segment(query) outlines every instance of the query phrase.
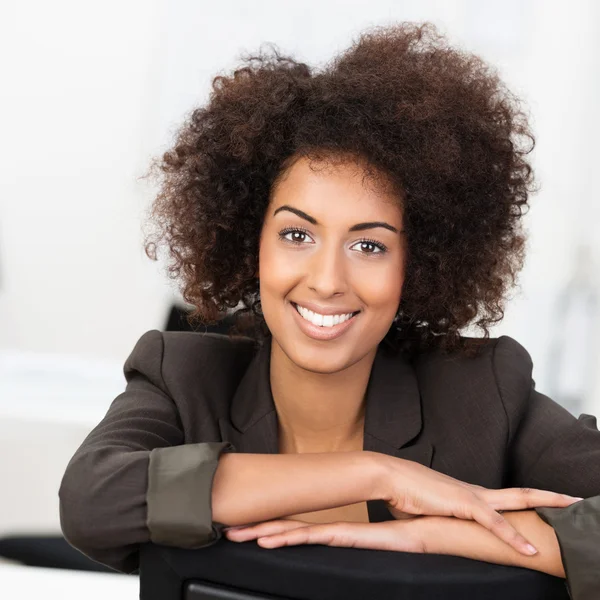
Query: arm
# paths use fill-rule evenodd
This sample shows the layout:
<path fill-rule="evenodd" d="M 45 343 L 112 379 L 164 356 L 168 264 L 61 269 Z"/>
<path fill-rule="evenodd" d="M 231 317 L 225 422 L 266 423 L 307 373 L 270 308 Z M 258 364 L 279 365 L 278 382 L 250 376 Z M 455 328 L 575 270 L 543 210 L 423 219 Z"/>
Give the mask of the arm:
<path fill-rule="evenodd" d="M 180 414 L 162 375 L 164 346 L 162 333 L 151 330 L 141 337 L 123 366 L 127 387 L 112 403 L 103 419 L 87 436 L 68 464 L 59 489 L 60 522 L 65 538 L 73 546 L 92 559 L 119 571 L 130 573 L 138 568 L 139 544 L 150 542 L 186 548 L 198 548 L 214 544 L 221 538 L 223 525 L 250 522 L 300 512 L 360 501 L 373 489 L 374 453 L 358 452 L 333 455 L 279 455 L 237 454 L 231 443 L 219 441 L 186 444 Z M 216 474 L 217 491 L 214 499 L 216 515 L 211 515 L 211 487 Z M 216 469 L 224 458 L 223 468 Z"/>
<path fill-rule="evenodd" d="M 383 463 L 375 452 L 364 451 L 288 454 L 226 454 L 221 457 L 214 478 L 212 492 L 213 520 L 232 526 L 259 522 L 300 513 L 337 507 L 382 497 L 377 490 L 383 475 Z"/>
<path fill-rule="evenodd" d="M 535 389 L 535 383 L 532 379 L 532 364 L 530 356 L 522 346 L 510 338 L 502 337 L 498 341 L 494 354 L 493 366 L 500 397 L 506 412 L 508 429 L 506 456 L 505 487 L 520 487 L 542 489 L 584 498 L 600 495 L 600 433 L 595 415 L 582 414 L 577 418 L 559 404 Z"/>
<path fill-rule="evenodd" d="M 554 530 L 541 519 L 534 510 L 504 512 L 504 517 L 537 548 L 538 553 L 532 556 L 526 556 L 518 552 L 500 540 L 488 530 L 474 521 L 467 521 L 450 517 L 440 517 L 434 516 L 422 517 L 421 525 L 425 528 L 424 541 L 426 553 L 439 554 L 448 554 L 493 563 L 527 568 L 547 573 L 554 576 L 564 578 L 565 574 L 558 542 Z"/>
<path fill-rule="evenodd" d="M 509 434 L 507 442 L 506 487 L 540 488 L 586 499 L 569 507 L 557 509 L 546 507 L 535 508 L 535 512 L 554 530 L 558 540 L 570 595 L 573 600 L 586 600 L 600 598 L 600 487 L 600 433 L 595 415 L 582 414 L 577 418 L 563 407 L 535 389 L 532 377 L 532 361 L 526 350 L 512 339 L 504 337 L 499 340 L 495 350 L 494 367 L 500 395 L 507 413 Z"/>

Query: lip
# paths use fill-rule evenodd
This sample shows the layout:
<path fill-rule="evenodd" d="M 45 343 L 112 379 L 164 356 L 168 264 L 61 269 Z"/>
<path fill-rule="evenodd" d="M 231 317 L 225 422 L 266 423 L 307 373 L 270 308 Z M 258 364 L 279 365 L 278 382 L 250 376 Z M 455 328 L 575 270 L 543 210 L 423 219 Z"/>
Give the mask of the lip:
<path fill-rule="evenodd" d="M 323 341 L 327 341 L 335 339 L 339 337 L 349 329 L 360 315 L 360 313 L 341 323 L 328 327 L 323 327 L 312 324 L 301 316 L 296 309 L 294 305 L 290 302 L 288 304 L 301 331 L 310 338 Z M 330 312 L 325 314 L 340 314 Z M 303 304 L 301 306 L 309 307 Z"/>

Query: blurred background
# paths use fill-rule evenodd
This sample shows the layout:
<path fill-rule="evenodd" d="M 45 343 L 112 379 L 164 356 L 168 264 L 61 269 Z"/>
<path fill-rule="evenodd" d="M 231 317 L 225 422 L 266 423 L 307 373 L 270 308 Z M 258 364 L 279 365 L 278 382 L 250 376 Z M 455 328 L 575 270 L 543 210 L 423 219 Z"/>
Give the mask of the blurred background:
<path fill-rule="evenodd" d="M 508 334 L 523 344 L 533 356 L 536 387 L 576 414 L 600 414 L 600 205 L 597 181 L 600 127 L 600 4 L 592 0 L 551 1 L 545 0 L 305 0 L 299 3 L 277 1 L 115 0 L 80 2 L 73 0 L 4 0 L 0 5 L 0 132 L 0 482 L 0 596 L 26 598 L 20 587 L 26 564 L 37 564 L 50 598 L 55 589 L 62 599 L 92 577 L 100 578 L 92 589 L 115 597 L 136 597 L 135 577 L 56 570 L 49 567 L 91 568 L 59 545 L 46 547 L 32 539 L 59 539 L 57 487 L 70 456 L 124 386 L 121 366 L 139 337 L 148 329 L 166 329 L 173 305 L 183 307 L 174 283 L 167 279 L 162 264 L 149 261 L 142 248 L 142 225 L 154 191 L 149 183 L 140 181 L 152 158 L 168 147 L 179 124 L 190 110 L 206 101 L 213 76 L 234 69 L 241 53 L 256 50 L 262 42 L 274 42 L 282 51 L 317 67 L 348 46 L 354 36 L 367 27 L 403 20 L 432 21 L 455 43 L 493 63 L 512 90 L 526 102 L 537 140 L 533 161 L 540 187 L 525 222 L 529 233 L 528 260 L 503 322 L 493 335 Z"/>

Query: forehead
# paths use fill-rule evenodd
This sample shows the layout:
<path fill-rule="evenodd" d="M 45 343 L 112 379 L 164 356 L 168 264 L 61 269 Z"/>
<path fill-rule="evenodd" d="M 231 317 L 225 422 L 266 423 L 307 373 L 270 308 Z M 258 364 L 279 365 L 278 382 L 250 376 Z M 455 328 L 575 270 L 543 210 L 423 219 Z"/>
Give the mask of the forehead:
<path fill-rule="evenodd" d="M 321 222 L 338 221 L 342 222 L 385 218 L 398 221 L 401 217 L 401 196 L 388 179 L 380 173 L 355 160 L 335 161 L 311 160 L 305 157 L 301 157 L 288 167 L 274 186 L 271 194 L 270 213 L 283 204 L 291 205 L 306 212 Z"/>

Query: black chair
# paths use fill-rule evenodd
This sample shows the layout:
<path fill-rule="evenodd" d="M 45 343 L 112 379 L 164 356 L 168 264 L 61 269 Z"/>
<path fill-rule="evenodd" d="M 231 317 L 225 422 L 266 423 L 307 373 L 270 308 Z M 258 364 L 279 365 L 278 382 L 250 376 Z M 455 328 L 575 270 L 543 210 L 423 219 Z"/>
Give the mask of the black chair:
<path fill-rule="evenodd" d="M 223 538 L 211 546 L 193 551 L 151 544 L 144 544 L 140 550 L 140 600 L 466 600 L 570 600 L 564 580 L 528 569 L 498 565 L 451 556 L 419 554 L 332 547 L 317 545 L 304 545 L 268 549 L 262 548 L 254 541 L 238 543 Z"/>

